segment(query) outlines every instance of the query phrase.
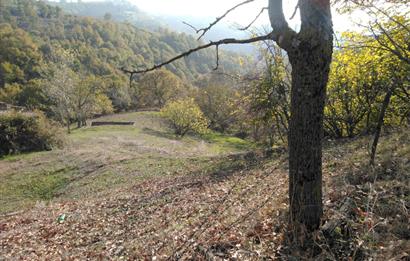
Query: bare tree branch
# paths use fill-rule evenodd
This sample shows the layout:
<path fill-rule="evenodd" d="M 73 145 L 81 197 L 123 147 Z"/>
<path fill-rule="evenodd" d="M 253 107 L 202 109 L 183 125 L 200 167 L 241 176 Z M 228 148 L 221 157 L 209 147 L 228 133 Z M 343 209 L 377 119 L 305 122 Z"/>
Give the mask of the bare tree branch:
<path fill-rule="evenodd" d="M 199 29 L 195 29 L 195 27 L 188 25 L 189 26 L 195 30 L 197 34 L 201 33 L 197 40 L 199 40 L 214 26 L 223 19 L 230 13 L 239 7 L 244 5 L 256 1 L 254 0 L 246 0 L 236 5 L 225 12 L 222 16 L 218 17 L 211 23 L 207 27 Z"/>
<path fill-rule="evenodd" d="M 297 12 L 298 8 L 299 10 L 300 0 L 297 2 L 297 6 L 296 4 L 295 9 L 293 13 L 290 18 L 291 21 L 295 16 Z"/>
<path fill-rule="evenodd" d="M 402 52 L 399 50 L 401 49 L 395 42 L 388 33 L 385 29 L 376 22 L 377 26 L 378 25 L 380 30 L 382 30 L 383 34 L 387 37 L 389 42 L 396 48 L 394 49 L 380 39 L 372 26 L 370 26 L 370 30 L 372 33 L 375 39 L 379 44 L 382 47 L 386 49 L 395 55 L 401 60 L 409 64 L 410 64 L 410 60 L 409 58 L 404 56 Z M 403 53 L 406 53 L 406 49 L 405 52 Z"/>
<path fill-rule="evenodd" d="M 369 8 L 373 8 L 380 13 L 384 15 L 388 19 L 394 23 L 401 27 L 406 31 L 410 33 L 410 29 L 408 25 L 404 24 L 384 10 L 377 7 L 378 6 L 373 6 Z M 408 16 L 410 12 L 406 12 L 402 14 L 404 15 L 402 16 Z M 370 10 L 373 14 L 377 16 L 376 12 L 370 9 Z"/>
<path fill-rule="evenodd" d="M 249 76 L 243 76 L 226 73 L 226 72 L 219 71 L 217 72 L 213 72 L 211 73 L 215 75 L 219 75 L 223 76 L 228 77 L 232 80 L 234 80 L 238 82 L 239 83 L 243 83 L 244 81 L 249 82 L 251 82 L 259 79 L 259 77 L 258 76 L 254 76 L 252 77 L 248 75 Z"/>
<path fill-rule="evenodd" d="M 283 11 L 282 0 L 269 0 L 269 15 L 271 26 L 272 26 L 274 39 L 281 48 L 287 51 L 291 49 L 293 40 L 296 36 L 296 32 L 289 27 L 284 15 Z"/>
<path fill-rule="evenodd" d="M 249 29 L 257 20 L 263 13 L 266 10 L 268 10 L 268 7 L 263 7 L 265 8 L 262 8 L 258 14 L 251 23 L 246 26 L 246 27 L 240 28 L 237 30 L 245 31 Z"/>
<path fill-rule="evenodd" d="M 162 63 L 152 66 L 152 67 L 139 70 L 133 70 L 127 69 L 124 67 L 120 69 L 125 73 L 130 74 L 140 74 L 149 72 L 158 69 L 175 61 L 188 56 L 193 53 L 210 47 L 215 46 L 219 47 L 220 45 L 235 44 L 245 44 L 252 43 L 265 40 L 273 40 L 273 32 L 268 34 L 264 35 L 246 39 L 238 39 L 230 38 L 224 39 L 217 41 L 212 41 L 207 44 L 196 47 L 178 55 Z"/>
<path fill-rule="evenodd" d="M 380 31 L 385 35 L 388 40 L 396 49 L 399 52 L 404 51 L 402 52 L 407 52 L 407 50 L 403 47 L 397 44 L 395 40 L 394 40 L 390 34 L 381 24 L 376 21 L 375 22 Z M 377 35 L 374 35 L 375 37 L 382 46 L 380 39 Z M 372 28 L 372 33 L 374 34 L 374 30 Z"/>
<path fill-rule="evenodd" d="M 192 25 L 184 21 L 182 23 L 186 25 L 191 28 L 197 33 L 199 32 L 199 29 L 198 29 Z"/>

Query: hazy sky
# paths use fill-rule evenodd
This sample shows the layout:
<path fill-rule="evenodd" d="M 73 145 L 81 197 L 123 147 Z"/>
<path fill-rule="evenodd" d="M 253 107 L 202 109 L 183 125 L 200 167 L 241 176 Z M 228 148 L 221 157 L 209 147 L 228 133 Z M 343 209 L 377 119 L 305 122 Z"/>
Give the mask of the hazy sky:
<path fill-rule="evenodd" d="M 172 0 L 129 0 L 148 13 L 159 15 L 176 15 L 180 16 L 215 17 L 219 16 L 230 8 L 243 1 L 243 0 Z M 228 22 L 237 23 L 244 25 L 248 24 L 258 13 L 262 7 L 267 6 L 268 0 L 256 0 L 255 2 L 242 6 L 230 15 L 227 19 Z M 334 11 L 333 16 L 334 24 L 336 31 L 349 30 L 352 25 L 349 17 L 345 15 L 341 15 Z M 289 18 L 293 13 L 297 0 L 284 0 L 285 16 Z M 266 24 L 269 22 L 267 14 L 259 18 L 259 23 Z M 298 17 L 295 17 L 293 20 L 289 21 L 290 27 L 295 27 L 298 22 Z"/>

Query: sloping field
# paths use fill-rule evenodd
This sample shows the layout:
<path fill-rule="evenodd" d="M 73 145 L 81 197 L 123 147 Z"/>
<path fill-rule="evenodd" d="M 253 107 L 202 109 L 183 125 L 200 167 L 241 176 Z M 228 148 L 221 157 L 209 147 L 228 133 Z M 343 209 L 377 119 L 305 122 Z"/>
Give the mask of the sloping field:
<path fill-rule="evenodd" d="M 275 154 L 268 158 L 261 154 L 245 152 L 251 145 L 242 140 L 218 135 L 210 135 L 204 138 L 189 137 L 176 141 L 154 113 L 139 113 L 132 115 L 122 115 L 127 119 L 136 117 L 141 124 L 134 127 L 101 127 L 78 130 L 70 138 L 70 145 L 64 150 L 18 156 L 1 160 L 1 196 L 3 214 L 24 209 L 21 213 L 0 217 L 0 260 L 240 260 L 264 260 L 287 259 L 315 255 L 317 260 L 364 260 L 371 255 L 376 260 L 399 260 L 409 254 L 408 213 L 409 202 L 410 138 L 407 132 L 383 137 L 380 149 L 379 165 L 370 170 L 366 167 L 368 138 L 339 142 L 329 142 L 325 151 L 324 173 L 325 181 L 325 222 L 340 214 L 338 210 L 349 199 L 355 203 L 352 213 L 337 218 L 344 220 L 331 236 L 325 236 L 319 232 L 314 238 L 318 241 L 305 253 L 294 251 L 287 234 L 287 172 L 286 155 Z"/>
<path fill-rule="evenodd" d="M 100 119 L 102 121 L 106 119 L 120 121 L 127 118 L 136 122 L 135 126 L 111 126 L 91 127 L 75 130 L 67 139 L 67 145 L 64 149 L 45 152 L 14 156 L 0 160 L 0 214 L 16 211 L 28 206 L 32 206 L 37 202 L 43 203 L 52 199 L 82 198 L 92 196 L 99 192 L 110 193 L 113 188 L 131 184 L 149 177 L 167 176 L 198 171 L 211 166 L 210 159 L 221 156 L 242 153 L 252 148 L 252 144 L 241 139 L 215 134 L 209 134 L 204 137 L 189 136 L 178 140 L 167 127 L 157 113 L 143 112 L 116 115 Z"/>

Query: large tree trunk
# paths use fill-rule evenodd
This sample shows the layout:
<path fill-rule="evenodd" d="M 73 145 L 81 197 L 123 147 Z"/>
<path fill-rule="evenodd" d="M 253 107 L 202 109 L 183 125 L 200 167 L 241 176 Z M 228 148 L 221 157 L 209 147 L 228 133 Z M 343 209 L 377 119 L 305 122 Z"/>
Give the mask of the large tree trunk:
<path fill-rule="evenodd" d="M 330 0 L 304 0 L 298 2 L 301 18 L 301 30 L 297 33 L 289 28 L 283 13 L 282 0 L 269 0 L 269 15 L 274 34 L 274 39 L 281 48 L 287 51 L 292 67 L 291 112 L 289 127 L 289 190 L 291 223 L 297 227 L 301 225 L 312 231 L 319 227 L 322 214 L 322 140 L 324 107 L 326 95 L 326 91 L 333 47 L 333 35 L 330 6 Z"/>
<path fill-rule="evenodd" d="M 289 133 L 289 190 L 291 220 L 299 224 L 303 224 L 310 230 L 315 229 L 319 227 L 322 214 L 322 141 L 324 108 L 330 61 L 331 61 L 331 48 L 328 43 L 315 51 L 312 51 L 308 48 L 300 50 L 295 54 L 290 54 L 292 66 L 291 115 Z"/>

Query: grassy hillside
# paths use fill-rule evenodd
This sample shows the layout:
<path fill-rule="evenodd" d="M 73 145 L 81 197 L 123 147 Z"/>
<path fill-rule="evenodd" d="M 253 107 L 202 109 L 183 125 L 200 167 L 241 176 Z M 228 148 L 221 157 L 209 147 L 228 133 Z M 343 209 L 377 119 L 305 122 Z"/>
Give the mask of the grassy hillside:
<path fill-rule="evenodd" d="M 209 134 L 203 137 L 188 136 L 183 139 L 177 139 L 167 127 L 166 123 L 155 112 L 141 112 L 107 116 L 97 121 L 136 121 L 136 126 L 110 126 L 92 127 L 75 130 L 68 138 L 66 149 L 8 157 L 0 161 L 0 176 L 2 180 L 0 187 L 0 213 L 15 211 L 27 206 L 32 206 L 38 201 L 47 201 L 52 199 L 83 198 L 87 196 L 93 196 L 98 192 L 111 190 L 117 187 L 154 176 L 172 175 L 196 171 L 200 171 L 204 168 L 211 167 L 210 158 L 244 151 L 251 148 L 251 144 L 241 139 L 223 136 L 218 134 Z"/>
<path fill-rule="evenodd" d="M 192 136 L 179 140 L 173 137 L 155 113 L 147 112 L 106 117 L 101 120 L 136 120 L 136 127 L 106 127 L 88 128 L 76 131 L 69 137 L 69 147 L 64 150 L 10 157 L 0 161 L 2 213 L 24 210 L 15 214 L 3 215 L 0 219 L 0 242 L 2 249 L 1 258 L 29 258 L 33 260 L 68 258 L 73 259 L 148 260 L 165 260 L 169 257 L 185 260 L 202 260 L 216 258 L 236 258 L 240 260 L 270 260 L 274 259 L 299 260 L 301 254 L 288 240 L 287 227 L 287 154 L 275 154 L 269 159 L 258 153 L 241 153 L 253 147 L 243 140 L 215 135 L 202 138 Z M 318 231 L 313 245 L 307 245 L 302 257 L 318 260 L 397 260 L 408 257 L 410 246 L 409 230 L 410 184 L 410 137 L 408 129 L 382 136 L 376 168 L 367 166 L 369 137 L 334 142 L 328 140 L 324 153 L 324 180 L 325 224 L 338 220 L 336 227 L 330 231 Z"/>

